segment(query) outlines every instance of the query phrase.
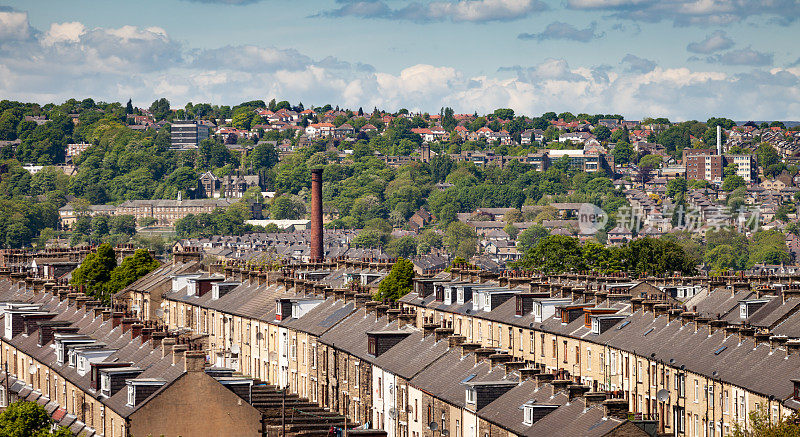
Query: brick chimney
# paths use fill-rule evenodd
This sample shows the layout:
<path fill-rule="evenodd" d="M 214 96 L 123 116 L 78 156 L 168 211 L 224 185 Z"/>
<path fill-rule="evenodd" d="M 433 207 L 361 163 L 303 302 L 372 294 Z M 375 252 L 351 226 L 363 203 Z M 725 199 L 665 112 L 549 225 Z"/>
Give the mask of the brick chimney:
<path fill-rule="evenodd" d="M 323 233 L 322 206 L 322 169 L 311 169 L 312 184 L 311 191 L 311 224 L 310 258 L 311 262 L 320 262 L 324 261 Z"/>
<path fill-rule="evenodd" d="M 479 363 L 484 360 L 489 358 L 489 356 L 496 353 L 496 350 L 492 348 L 477 348 L 479 349 L 475 349 L 474 354 L 475 353 L 476 364 Z"/>
<path fill-rule="evenodd" d="M 138 323 L 132 323 L 130 327 L 131 335 L 132 339 L 134 339 L 140 336 L 142 332 L 143 326 L 142 324 Z"/>
<path fill-rule="evenodd" d="M 584 397 L 586 404 L 586 408 L 597 405 L 601 405 L 606 399 L 606 392 L 594 392 L 590 391 L 585 393 L 583 397 Z"/>
<path fill-rule="evenodd" d="M 551 381 L 552 391 L 552 395 L 554 396 L 560 392 L 564 391 L 565 392 L 569 389 L 567 388 L 573 384 L 572 380 L 560 379 Z"/>
<path fill-rule="evenodd" d="M 462 353 L 462 357 L 467 355 L 481 348 L 481 345 L 478 343 L 461 343 L 460 345 Z"/>
<path fill-rule="evenodd" d="M 523 368 L 519 369 L 520 377 L 521 380 L 524 381 L 529 380 L 533 380 L 537 374 L 541 373 L 541 370 L 537 368 L 525 367 L 527 368 Z"/>
<path fill-rule="evenodd" d="M 172 348 L 175 344 L 176 346 L 177 340 L 173 337 L 168 337 L 163 339 L 161 343 L 162 347 L 162 357 L 166 357 L 171 351 L 172 353 Z"/>
<path fill-rule="evenodd" d="M 592 389 L 586 385 L 572 384 L 567 387 L 567 392 L 570 401 L 579 397 L 582 397 Z"/>
<path fill-rule="evenodd" d="M 510 361 L 514 358 L 512 356 L 506 353 L 496 353 L 489 356 L 490 364 L 491 368 Z"/>
<path fill-rule="evenodd" d="M 454 331 L 452 328 L 448 328 L 440 327 L 441 328 L 437 328 L 434 330 L 435 340 L 438 341 L 447 338 L 451 335 L 452 335 Z"/>
<path fill-rule="evenodd" d="M 459 335 L 451 335 L 448 339 L 448 346 L 451 348 L 455 347 L 460 345 L 466 341 L 466 337 Z"/>
<path fill-rule="evenodd" d="M 533 376 L 537 384 L 537 387 L 540 388 L 544 386 L 544 384 L 549 383 L 549 382 L 554 380 L 555 379 L 555 375 L 548 373 L 540 373 Z"/>
<path fill-rule="evenodd" d="M 607 417 L 611 417 L 616 418 L 622 420 L 628 420 L 628 401 L 623 399 L 607 399 L 602 404 L 604 408 L 606 418 Z"/>
<path fill-rule="evenodd" d="M 518 371 L 526 367 L 527 363 L 523 361 L 509 361 L 504 363 L 505 369 L 505 374 L 507 375 L 514 372 L 514 371 Z"/>
<path fill-rule="evenodd" d="M 173 357 L 172 358 L 173 365 L 177 365 L 183 361 L 185 353 L 188 349 L 188 346 L 184 344 L 177 344 L 172 347 Z"/>
<path fill-rule="evenodd" d="M 204 369 L 206 361 L 205 359 L 206 357 L 204 351 L 187 351 L 184 356 L 184 370 L 187 372 L 202 372 Z"/>

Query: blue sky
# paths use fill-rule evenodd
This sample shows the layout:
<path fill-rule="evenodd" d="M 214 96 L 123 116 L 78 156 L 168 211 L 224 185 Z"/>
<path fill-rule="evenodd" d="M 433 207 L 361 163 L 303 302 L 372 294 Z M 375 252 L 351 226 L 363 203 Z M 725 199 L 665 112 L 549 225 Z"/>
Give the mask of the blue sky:
<path fill-rule="evenodd" d="M 722 116 L 738 119 L 800 119 L 800 51 L 792 45 L 800 36 L 800 0 L 395 0 L 141 0 L 136 2 L 74 0 L 0 1 L 0 98 L 47 102 L 88 96 L 102 101 L 122 101 L 133 98 L 135 104 L 145 106 L 158 97 L 167 96 L 175 107 L 190 101 L 235 104 L 245 100 L 278 98 L 297 102 L 395 110 L 401 107 L 433 112 L 450 105 L 460 112 L 490 111 L 499 106 L 534 115 L 547 111 L 620 113 L 631 119 L 647 116 L 666 116 L 676 120 Z"/>

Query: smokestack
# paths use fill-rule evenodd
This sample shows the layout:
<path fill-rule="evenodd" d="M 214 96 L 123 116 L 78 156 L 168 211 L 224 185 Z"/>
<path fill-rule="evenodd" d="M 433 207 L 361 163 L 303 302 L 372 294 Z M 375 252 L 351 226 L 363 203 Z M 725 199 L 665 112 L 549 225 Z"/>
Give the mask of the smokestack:
<path fill-rule="evenodd" d="M 721 130 L 721 126 L 717 124 L 717 149 L 718 155 L 722 156 L 722 143 Z"/>
<path fill-rule="evenodd" d="M 324 261 L 322 212 L 322 169 L 311 169 L 312 180 L 311 201 L 311 223 L 310 262 L 319 262 Z"/>

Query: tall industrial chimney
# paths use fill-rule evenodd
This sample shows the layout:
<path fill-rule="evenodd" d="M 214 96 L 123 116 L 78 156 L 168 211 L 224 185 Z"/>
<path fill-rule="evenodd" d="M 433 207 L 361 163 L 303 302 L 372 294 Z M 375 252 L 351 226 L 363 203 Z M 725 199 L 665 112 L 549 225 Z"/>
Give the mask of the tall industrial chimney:
<path fill-rule="evenodd" d="M 324 261 L 323 234 L 322 203 L 322 169 L 311 169 L 312 180 L 311 195 L 311 223 L 310 262 L 320 262 Z"/>
<path fill-rule="evenodd" d="M 722 156 L 722 141 L 721 126 L 717 124 L 717 149 L 718 155 Z"/>

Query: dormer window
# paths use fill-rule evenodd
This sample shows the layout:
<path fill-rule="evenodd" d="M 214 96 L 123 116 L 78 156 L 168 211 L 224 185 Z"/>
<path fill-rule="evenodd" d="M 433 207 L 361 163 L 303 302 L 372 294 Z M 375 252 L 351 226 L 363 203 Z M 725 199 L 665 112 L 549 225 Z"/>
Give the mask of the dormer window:
<path fill-rule="evenodd" d="M 371 355 L 375 356 L 376 354 L 376 337 L 372 337 L 368 339 L 368 353 Z"/>
<path fill-rule="evenodd" d="M 534 414 L 534 410 L 532 406 L 530 405 L 524 405 L 523 408 L 524 415 L 523 420 L 523 424 L 529 426 L 533 424 Z"/>
<path fill-rule="evenodd" d="M 102 374 L 101 379 L 101 390 L 104 394 L 109 393 L 110 393 L 111 387 L 111 379 L 109 374 Z"/>
<path fill-rule="evenodd" d="M 86 357 L 80 356 L 77 360 L 77 368 L 78 372 L 85 373 L 86 371 L 86 364 L 87 360 Z"/>
<path fill-rule="evenodd" d="M 466 403 L 469 404 L 476 404 L 476 398 L 477 400 L 476 392 L 475 388 L 471 387 L 467 387 L 469 388 L 466 388 Z"/>
<path fill-rule="evenodd" d="M 132 407 L 135 406 L 135 401 L 136 397 L 135 386 L 131 384 L 127 386 L 128 391 L 127 396 L 127 405 Z"/>
<path fill-rule="evenodd" d="M 69 360 L 69 366 L 72 367 L 76 367 L 77 357 L 76 352 L 71 350 L 71 351 L 68 352 Z"/>
<path fill-rule="evenodd" d="M 599 318 L 592 318 L 592 320 L 591 325 L 592 325 L 591 329 L 593 334 L 599 334 L 600 332 L 600 322 Z"/>

